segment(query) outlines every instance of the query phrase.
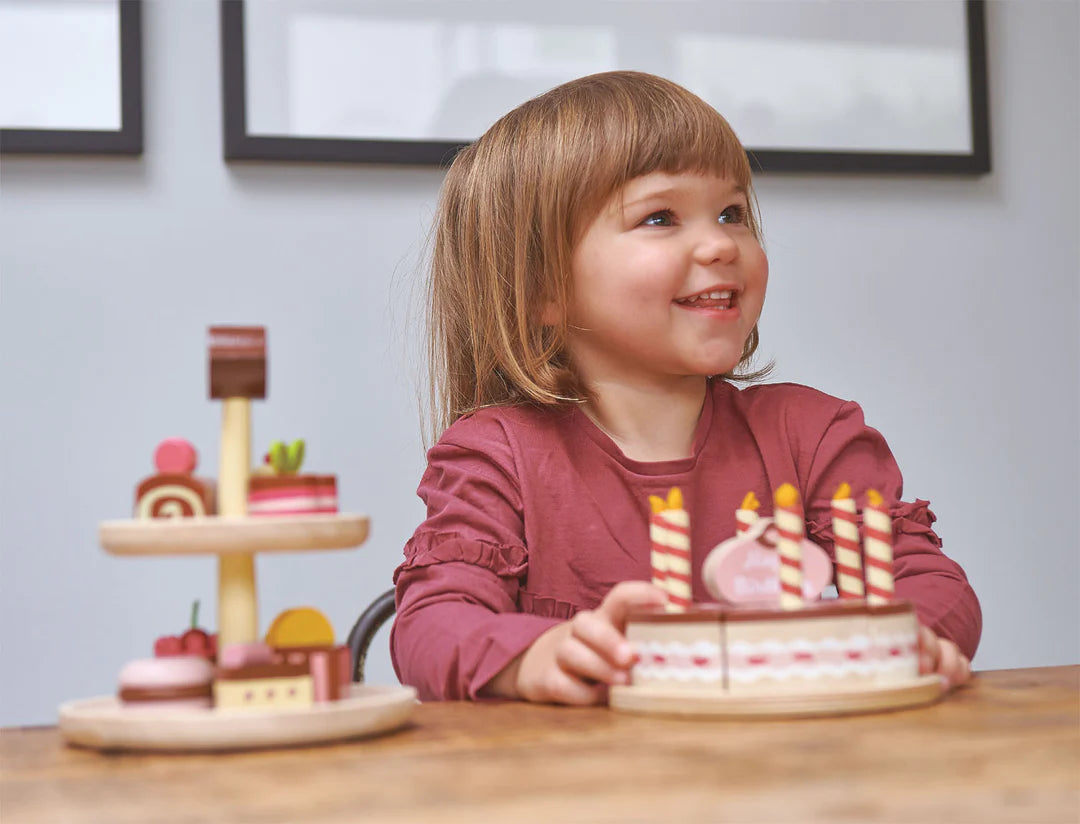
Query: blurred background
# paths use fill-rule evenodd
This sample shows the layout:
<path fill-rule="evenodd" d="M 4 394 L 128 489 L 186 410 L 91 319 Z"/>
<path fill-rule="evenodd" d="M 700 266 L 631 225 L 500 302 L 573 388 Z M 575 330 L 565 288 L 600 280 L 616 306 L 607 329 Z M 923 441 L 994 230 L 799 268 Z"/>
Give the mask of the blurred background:
<path fill-rule="evenodd" d="M 143 3 L 144 152 L 138 157 L 3 155 L 0 169 L 0 725 L 53 723 L 61 701 L 111 692 L 123 662 L 150 654 L 154 638 L 184 630 L 193 599 L 201 599 L 203 626 L 216 627 L 216 560 L 209 558 L 122 559 L 107 555 L 96 542 L 99 521 L 129 517 L 136 482 L 153 472 L 153 448 L 164 437 L 181 436 L 196 444 L 203 473 L 216 475 L 221 407 L 206 396 L 206 328 L 213 324 L 263 324 L 269 329 L 269 396 L 253 406 L 253 449 L 258 455 L 272 439 L 307 439 L 307 469 L 338 474 L 341 509 L 371 516 L 371 539 L 357 551 L 263 555 L 256 560 L 261 623 L 288 607 L 313 604 L 328 614 L 341 640 L 366 604 L 389 587 L 404 544 L 425 513 L 414 493 L 422 470 L 420 332 L 424 246 L 443 172 L 435 167 L 223 161 L 218 3 Z M 964 566 L 982 603 L 985 625 L 975 669 L 1078 663 L 1080 659 L 1080 540 L 1074 519 L 1080 509 L 1080 204 L 1077 3 L 1013 1 L 986 4 L 992 171 L 987 175 L 764 173 L 756 180 L 772 277 L 762 323 L 762 357 L 778 364 L 773 379 L 801 382 L 862 403 L 868 422 L 886 436 L 905 474 L 907 499 L 929 498 L 946 551 Z M 369 658 L 369 681 L 393 682 L 384 629 Z M 737 61 L 721 74 L 736 86 L 753 67 Z M 342 87 L 381 79 L 342 70 Z"/>

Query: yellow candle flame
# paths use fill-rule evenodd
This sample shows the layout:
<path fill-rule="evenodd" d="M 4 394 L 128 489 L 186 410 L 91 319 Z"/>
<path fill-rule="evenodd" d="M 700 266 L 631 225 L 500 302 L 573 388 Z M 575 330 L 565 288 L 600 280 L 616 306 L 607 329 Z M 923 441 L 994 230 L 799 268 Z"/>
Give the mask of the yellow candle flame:
<path fill-rule="evenodd" d="M 680 488 L 674 486 L 669 492 L 666 500 L 660 496 L 652 495 L 649 496 L 651 511 L 655 514 L 668 510 L 674 510 L 683 509 L 684 505 L 683 498 Z"/>
<path fill-rule="evenodd" d="M 740 506 L 740 509 L 756 511 L 760 508 L 760 504 L 753 491 L 749 491 L 745 496 Z"/>
<path fill-rule="evenodd" d="M 880 507 L 883 503 L 883 497 L 880 492 L 874 489 L 869 489 L 867 492 L 867 497 L 870 504 L 875 507 Z"/>
<path fill-rule="evenodd" d="M 851 486 L 846 482 L 842 482 L 833 495 L 833 500 L 846 499 L 851 497 Z"/>
<path fill-rule="evenodd" d="M 789 483 L 784 483 L 774 492 L 774 499 L 776 506 L 790 509 L 798 505 L 799 496 L 795 487 Z"/>

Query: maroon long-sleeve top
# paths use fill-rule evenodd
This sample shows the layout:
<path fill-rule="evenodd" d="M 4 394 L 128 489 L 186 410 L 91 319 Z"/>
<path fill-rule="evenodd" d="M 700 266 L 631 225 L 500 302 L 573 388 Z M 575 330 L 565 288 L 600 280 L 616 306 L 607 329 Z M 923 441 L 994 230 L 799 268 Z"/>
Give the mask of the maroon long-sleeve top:
<path fill-rule="evenodd" d="M 831 497 L 842 481 L 850 484 L 861 508 L 867 488 L 877 488 L 889 503 L 893 523 L 895 593 L 914 602 L 921 621 L 973 657 L 982 631 L 979 603 L 960 566 L 943 554 L 927 501 L 902 502 L 902 476 L 882 435 L 866 424 L 859 406 L 795 384 L 757 385 L 742 390 L 718 379 L 710 383 L 689 458 L 645 463 L 630 459 L 577 408 L 500 407 L 484 409 L 456 421 L 431 450 L 418 492 L 429 513 L 405 547 L 405 559 L 395 572 L 398 610 L 391 637 L 392 658 L 400 681 L 417 687 L 422 700 L 475 698 L 489 681 L 548 628 L 581 610 L 595 608 L 615 583 L 626 580 L 650 580 L 649 494 L 664 496 L 673 485 L 681 488 L 690 519 L 694 600 L 711 601 L 701 581 L 701 566 L 708 551 L 735 533 L 735 510 L 749 490 L 762 501 L 761 516 L 771 515 L 772 491 L 785 481 L 795 484 L 804 503 L 808 536 L 832 554 Z"/>

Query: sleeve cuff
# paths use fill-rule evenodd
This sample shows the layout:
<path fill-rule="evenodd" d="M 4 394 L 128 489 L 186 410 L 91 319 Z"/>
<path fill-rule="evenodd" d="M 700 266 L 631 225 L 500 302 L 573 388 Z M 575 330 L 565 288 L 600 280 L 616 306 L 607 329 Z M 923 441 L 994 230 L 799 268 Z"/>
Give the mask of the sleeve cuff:
<path fill-rule="evenodd" d="M 560 619 L 521 613 L 509 614 L 497 615 L 497 622 L 478 628 L 477 633 L 479 650 L 477 664 L 467 681 L 466 690 L 468 698 L 474 700 L 484 700 L 486 696 L 481 695 L 483 688 L 513 660 L 527 650 L 538 637 L 552 627 L 560 623 Z"/>

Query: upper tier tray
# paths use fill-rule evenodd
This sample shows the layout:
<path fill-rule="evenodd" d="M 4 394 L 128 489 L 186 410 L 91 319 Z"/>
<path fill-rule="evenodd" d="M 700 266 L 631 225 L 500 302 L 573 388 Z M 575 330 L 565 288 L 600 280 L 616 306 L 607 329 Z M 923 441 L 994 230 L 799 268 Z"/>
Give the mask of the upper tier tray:
<path fill-rule="evenodd" d="M 242 553 L 344 549 L 362 545 L 368 534 L 370 520 L 366 516 L 343 514 L 260 517 L 216 517 L 126 520 L 102 522 L 99 527 L 99 539 L 102 546 L 110 554 L 126 556 L 139 555 L 153 556 Z"/>

